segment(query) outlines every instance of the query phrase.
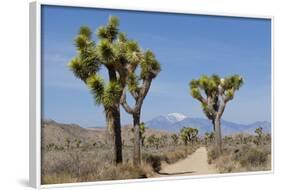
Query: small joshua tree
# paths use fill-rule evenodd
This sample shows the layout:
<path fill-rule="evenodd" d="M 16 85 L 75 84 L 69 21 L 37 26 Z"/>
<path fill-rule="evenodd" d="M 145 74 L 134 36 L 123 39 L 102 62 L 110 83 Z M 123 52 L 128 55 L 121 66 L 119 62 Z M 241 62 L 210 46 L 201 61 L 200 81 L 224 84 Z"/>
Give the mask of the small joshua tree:
<path fill-rule="evenodd" d="M 160 139 L 158 136 L 157 138 L 155 134 L 153 134 L 147 138 L 147 142 L 151 145 L 156 147 L 156 149 L 158 149 L 160 144 Z"/>
<path fill-rule="evenodd" d="M 153 146 L 154 140 L 155 135 L 150 135 L 147 139 L 147 144 L 148 142 L 149 146 Z"/>
<path fill-rule="evenodd" d="M 204 141 L 206 145 L 208 145 L 209 139 L 209 133 L 207 131 L 204 135 Z"/>
<path fill-rule="evenodd" d="M 161 135 L 160 137 L 160 141 L 161 147 L 164 147 L 166 145 L 168 137 L 167 135 Z"/>
<path fill-rule="evenodd" d="M 185 127 L 181 129 L 180 134 L 181 138 L 185 145 L 189 144 L 187 143 L 190 142 L 193 144 L 197 137 L 198 133 L 198 129 L 195 128 Z"/>
<path fill-rule="evenodd" d="M 260 145 L 262 141 L 263 132 L 263 128 L 261 127 L 257 127 L 259 128 L 256 128 L 254 132 L 257 134 L 257 144 Z"/>
<path fill-rule="evenodd" d="M 146 127 L 144 122 L 141 122 L 140 124 L 140 128 L 141 142 L 141 146 L 144 146 L 144 142 L 146 137 L 145 138 L 145 133 Z"/>
<path fill-rule="evenodd" d="M 204 138 L 206 144 L 211 143 L 214 141 L 214 132 L 209 132 L 211 133 L 206 132 Z"/>
<path fill-rule="evenodd" d="M 66 138 L 65 140 L 66 142 L 66 147 L 68 151 L 70 149 L 70 145 L 71 143 L 70 138 Z"/>
<path fill-rule="evenodd" d="M 209 77 L 210 76 L 203 75 L 197 80 L 192 80 L 189 84 L 191 96 L 196 99 L 200 102 L 203 110 L 208 119 L 212 121 L 213 127 L 215 133 L 216 145 L 218 153 L 220 155 L 222 151 L 221 118 L 225 109 L 227 103 L 234 98 L 235 92 L 240 89 L 241 85 L 243 84 L 243 80 L 241 76 L 235 75 L 228 77 L 222 78 L 217 75 L 213 75 Z"/>
<path fill-rule="evenodd" d="M 80 148 L 82 141 L 80 139 L 76 139 L 75 141 L 76 145 L 76 148 Z"/>
<path fill-rule="evenodd" d="M 178 144 L 178 135 L 176 134 L 172 134 L 171 137 L 175 146 L 176 145 Z"/>

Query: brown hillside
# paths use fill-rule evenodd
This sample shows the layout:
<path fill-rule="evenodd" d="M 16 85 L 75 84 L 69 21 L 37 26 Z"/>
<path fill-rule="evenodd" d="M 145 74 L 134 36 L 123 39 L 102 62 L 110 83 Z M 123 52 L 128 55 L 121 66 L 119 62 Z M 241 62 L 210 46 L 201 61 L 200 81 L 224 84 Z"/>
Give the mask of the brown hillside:
<path fill-rule="evenodd" d="M 105 143 L 106 141 L 105 128 L 83 128 L 76 124 L 64 124 L 51 120 L 47 120 L 42 122 L 42 145 L 45 146 L 49 144 L 52 144 L 64 146 L 66 143 L 66 139 L 70 139 L 71 142 L 74 142 L 76 140 L 81 140 L 83 144 L 87 143 L 91 144 L 96 143 Z M 124 145 L 132 145 L 132 140 L 133 136 L 132 125 L 125 125 L 122 129 L 122 139 Z M 147 128 L 145 132 L 145 136 L 147 137 L 153 134 L 157 136 L 164 135 L 170 135 L 171 133 L 163 131 Z"/>

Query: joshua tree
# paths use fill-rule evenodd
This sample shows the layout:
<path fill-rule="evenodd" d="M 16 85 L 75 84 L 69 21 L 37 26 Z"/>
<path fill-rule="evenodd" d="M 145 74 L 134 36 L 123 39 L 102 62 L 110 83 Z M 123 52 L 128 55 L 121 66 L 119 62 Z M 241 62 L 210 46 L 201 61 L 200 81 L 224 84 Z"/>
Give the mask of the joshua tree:
<path fill-rule="evenodd" d="M 76 77 L 80 78 L 83 82 L 87 84 L 93 95 L 97 105 L 103 105 L 104 108 L 107 125 L 108 142 L 112 145 L 113 151 L 112 157 L 115 164 L 122 163 L 122 143 L 121 134 L 120 111 L 120 101 L 124 87 L 125 89 L 128 70 L 135 67 L 135 58 L 138 57 L 138 51 L 136 48 L 136 42 L 131 40 L 127 40 L 125 34 L 119 31 L 119 21 L 117 17 L 110 17 L 107 25 L 99 27 L 97 31 L 98 42 L 93 41 L 91 37 L 92 33 L 89 27 L 82 26 L 75 40 L 75 44 L 77 48 L 77 56 L 72 59 L 69 65 Z M 103 78 L 99 72 L 101 67 L 104 67 L 108 73 L 108 77 Z"/>
<path fill-rule="evenodd" d="M 161 135 L 159 141 L 160 139 L 160 143 L 163 148 L 166 144 L 168 137 L 167 135 Z"/>
<path fill-rule="evenodd" d="M 262 141 L 263 132 L 263 128 L 261 127 L 257 127 L 259 128 L 256 128 L 254 132 L 257 134 L 257 144 L 260 145 Z"/>
<path fill-rule="evenodd" d="M 224 142 L 227 143 L 231 143 L 233 140 L 234 139 L 230 136 L 225 136 L 223 139 Z M 246 137 L 243 138 L 244 142 L 246 142 Z"/>
<path fill-rule="evenodd" d="M 173 142 L 176 146 L 178 142 L 178 135 L 176 134 L 172 134 L 171 137 L 173 141 Z"/>
<path fill-rule="evenodd" d="M 134 129 L 134 157 L 133 161 L 134 165 L 141 165 L 141 140 L 140 123 L 141 111 L 144 100 L 150 88 L 153 79 L 157 76 L 160 71 L 160 65 L 156 59 L 152 51 L 148 50 L 144 52 L 140 50 L 137 43 L 133 43 L 130 45 L 134 46 L 135 54 L 130 58 L 134 64 L 126 71 L 128 72 L 127 79 L 128 91 L 132 96 L 134 100 L 134 105 L 133 107 L 128 104 L 126 100 L 126 93 L 127 89 L 124 88 L 122 94 L 121 103 L 126 112 L 132 115 L 133 119 Z M 136 73 L 138 68 L 140 68 L 140 73 Z"/>
<path fill-rule="evenodd" d="M 211 133 L 206 132 L 204 136 L 204 140 L 206 145 L 209 144 L 207 143 L 212 141 L 210 139 Z"/>
<path fill-rule="evenodd" d="M 242 144 L 243 144 L 245 140 L 243 139 L 245 139 L 245 135 L 242 133 L 238 133 L 237 135 L 236 133 L 236 137 L 241 145 Z"/>
<path fill-rule="evenodd" d="M 213 75 L 209 77 L 204 75 L 197 80 L 192 80 L 189 84 L 190 88 L 190 92 L 193 98 L 197 99 L 200 102 L 204 112 L 208 119 L 212 121 L 213 127 L 215 134 L 216 144 L 218 153 L 221 154 L 222 149 L 221 130 L 221 118 L 225 109 L 227 103 L 234 98 L 235 91 L 239 90 L 239 89 L 243 83 L 242 77 L 238 75 L 234 75 L 229 77 L 221 78 L 217 75 Z M 204 93 L 206 95 L 201 95 Z"/>
<path fill-rule="evenodd" d="M 147 143 L 151 146 L 153 145 L 154 141 L 154 135 L 150 135 L 147 139 Z"/>
<path fill-rule="evenodd" d="M 147 138 L 148 143 L 151 145 L 156 147 L 156 149 L 158 149 L 160 144 L 160 139 L 158 136 L 157 138 L 155 134 L 153 134 Z"/>
<path fill-rule="evenodd" d="M 80 139 L 75 139 L 76 147 L 76 148 L 80 148 L 80 146 L 82 142 Z"/>
<path fill-rule="evenodd" d="M 189 143 L 187 142 L 191 142 L 193 144 L 197 137 L 198 133 L 198 129 L 195 128 L 185 127 L 181 129 L 180 134 L 181 138 L 186 146 Z"/>
<path fill-rule="evenodd" d="M 145 133 L 146 127 L 144 122 L 141 122 L 140 127 L 141 141 L 141 146 L 144 146 L 145 137 Z"/>

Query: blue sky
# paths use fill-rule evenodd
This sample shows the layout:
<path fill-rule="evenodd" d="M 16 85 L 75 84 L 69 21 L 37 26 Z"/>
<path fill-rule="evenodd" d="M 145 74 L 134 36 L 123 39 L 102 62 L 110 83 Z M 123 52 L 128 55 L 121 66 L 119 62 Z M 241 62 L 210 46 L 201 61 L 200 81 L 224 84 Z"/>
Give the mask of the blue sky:
<path fill-rule="evenodd" d="M 96 9 L 50 6 L 43 6 L 42 11 L 42 69 L 43 73 L 42 92 L 43 118 L 66 123 L 76 123 L 86 127 L 93 126 L 105 126 L 105 119 L 102 106 L 96 106 L 91 94 L 83 82 L 76 78 L 68 68 L 67 64 L 76 54 L 76 50 L 73 44 L 73 40 L 81 25 L 87 25 L 95 32 L 98 27 L 107 23 L 109 15 L 119 16 L 120 22 L 120 30 L 126 32 L 129 38 L 137 40 L 142 48 L 153 50 L 162 67 L 162 71 L 154 81 L 144 103 L 142 111 L 142 120 L 147 121 L 158 115 L 163 115 L 173 112 L 183 113 L 189 117 L 204 117 L 199 103 L 189 95 L 188 83 L 192 79 L 204 74 L 210 75 L 214 73 L 224 76 L 235 74 L 239 74 L 243 76 L 245 84 L 235 95 L 234 100 L 228 103 L 223 119 L 239 123 L 247 124 L 252 122 L 265 120 L 270 121 L 271 113 L 271 21 L 266 19 L 257 19 L 179 14 L 169 14 L 146 12 L 136 12 L 116 10 Z M 131 123 L 131 116 L 121 111 L 122 124 Z"/>

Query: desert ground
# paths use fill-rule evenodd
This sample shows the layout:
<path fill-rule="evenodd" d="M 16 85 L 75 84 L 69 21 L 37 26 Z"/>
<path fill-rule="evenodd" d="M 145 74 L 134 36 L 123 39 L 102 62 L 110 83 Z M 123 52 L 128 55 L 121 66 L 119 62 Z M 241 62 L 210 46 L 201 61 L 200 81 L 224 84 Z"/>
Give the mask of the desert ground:
<path fill-rule="evenodd" d="M 91 181 L 100 181 L 122 179 L 133 179 L 157 177 L 178 176 L 203 175 L 209 174 L 254 171 L 262 171 L 271 169 L 271 140 L 270 135 L 264 134 L 262 142 L 255 144 L 256 136 L 252 135 L 241 134 L 230 137 L 224 137 L 224 153 L 219 157 L 214 150 L 214 144 L 211 139 L 207 139 L 203 137 L 198 137 L 195 142 L 185 145 L 179 137 L 176 141 L 173 137 L 174 133 L 147 128 L 144 133 L 145 139 L 142 148 L 142 166 L 136 167 L 132 164 L 133 150 L 133 134 L 131 125 L 122 127 L 123 149 L 123 164 L 116 166 L 112 165 L 109 152 L 110 148 L 106 141 L 104 128 L 83 128 L 74 124 L 63 124 L 52 121 L 44 121 L 42 125 L 42 180 L 43 184 L 69 183 Z"/>

